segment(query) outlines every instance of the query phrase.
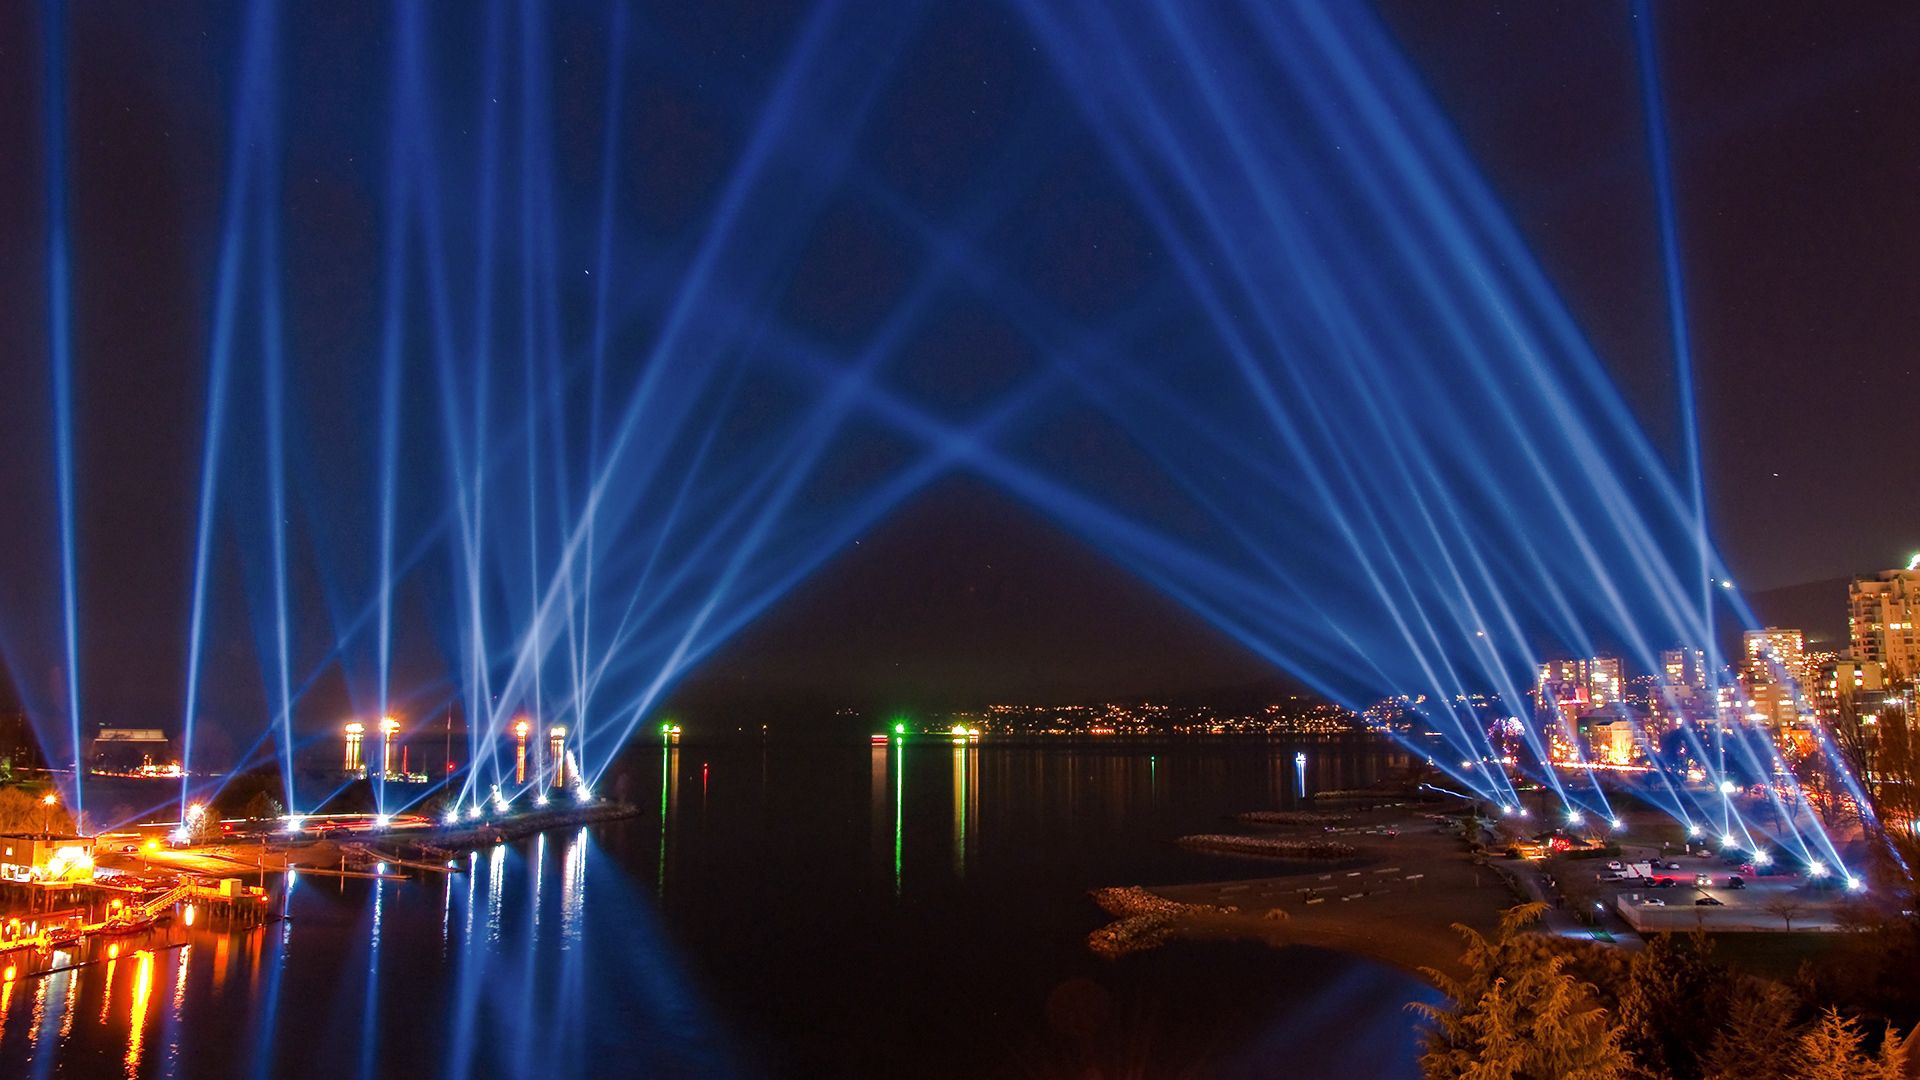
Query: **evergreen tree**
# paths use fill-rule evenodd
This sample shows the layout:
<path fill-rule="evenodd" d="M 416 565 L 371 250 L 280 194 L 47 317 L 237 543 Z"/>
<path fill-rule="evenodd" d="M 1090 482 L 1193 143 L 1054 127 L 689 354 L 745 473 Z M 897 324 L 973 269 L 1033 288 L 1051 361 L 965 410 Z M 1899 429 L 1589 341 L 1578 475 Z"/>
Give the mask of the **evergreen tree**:
<path fill-rule="evenodd" d="M 1891 1028 L 1887 1031 L 1878 1055 L 1869 1058 L 1862 1049 L 1863 1036 L 1854 1020 L 1829 1007 L 1800 1038 L 1797 1075 L 1805 1080 L 1905 1080 L 1911 1033 L 1904 1037 Z"/>
<path fill-rule="evenodd" d="M 1795 1044 L 1797 999 L 1789 989 L 1771 980 L 1748 976 L 1737 980 L 1729 995 L 1726 1022 L 1718 1031 L 1702 1063 L 1701 1075 L 1707 1080 L 1793 1080 L 1796 1062 L 1782 1050 Z"/>
<path fill-rule="evenodd" d="M 1731 980 L 1725 968 L 1711 958 L 1711 942 L 1701 933 L 1683 941 L 1668 933 L 1655 936 L 1632 960 L 1618 1007 L 1621 1043 L 1642 1074 L 1676 1080 L 1698 1080 L 1702 1075 L 1701 1052 L 1704 1034 L 1717 1029 L 1726 1015 Z"/>
<path fill-rule="evenodd" d="M 1593 1004 L 1593 988 L 1566 972 L 1567 957 L 1536 948 L 1526 930 L 1543 915 L 1545 904 L 1535 903 L 1513 908 L 1503 915 L 1499 933 L 1492 941 L 1467 927 L 1456 926 L 1466 941 L 1466 978 L 1457 980 L 1437 971 L 1426 971 L 1450 999 L 1451 1009 L 1414 1004 L 1433 1024 L 1427 1033 L 1421 1067 L 1434 1080 L 1617 1080 L 1627 1075 L 1629 1060 L 1607 1022 L 1605 1010 Z"/>

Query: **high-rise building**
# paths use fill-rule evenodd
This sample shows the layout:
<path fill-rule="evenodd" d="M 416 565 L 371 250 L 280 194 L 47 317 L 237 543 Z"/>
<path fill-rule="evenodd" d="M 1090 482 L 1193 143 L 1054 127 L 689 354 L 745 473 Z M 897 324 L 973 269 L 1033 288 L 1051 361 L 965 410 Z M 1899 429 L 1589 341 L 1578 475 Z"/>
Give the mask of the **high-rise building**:
<path fill-rule="evenodd" d="M 1920 565 L 1911 564 L 1907 570 L 1887 570 L 1871 576 L 1856 577 L 1849 586 L 1849 633 L 1851 660 L 1879 662 L 1889 677 L 1910 677 L 1920 675 Z"/>
<path fill-rule="evenodd" d="M 1623 683 L 1620 660 L 1610 657 L 1595 657 L 1582 659 L 1547 661 L 1540 664 L 1536 689 L 1536 703 L 1543 711 L 1557 706 L 1564 713 L 1572 715 L 1603 708 L 1622 701 Z"/>
<path fill-rule="evenodd" d="M 1705 688 L 1705 651 L 1697 648 L 1678 648 L 1662 651 L 1662 684 L 1671 692 L 1690 691 L 1697 692 Z"/>
<path fill-rule="evenodd" d="M 1777 729 L 1792 727 L 1810 707 L 1805 698 L 1805 689 L 1814 685 L 1809 676 L 1804 634 L 1799 629 L 1769 628 L 1747 631 L 1744 636 L 1745 661 L 1740 678 L 1751 705 L 1749 719 Z"/>

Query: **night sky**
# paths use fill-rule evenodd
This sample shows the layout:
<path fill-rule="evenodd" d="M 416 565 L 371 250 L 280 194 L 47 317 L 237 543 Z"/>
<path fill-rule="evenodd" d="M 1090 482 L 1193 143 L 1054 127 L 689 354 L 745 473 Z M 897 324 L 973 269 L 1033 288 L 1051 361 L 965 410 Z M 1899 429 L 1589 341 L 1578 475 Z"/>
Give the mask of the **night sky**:
<path fill-rule="evenodd" d="M 1920 542 L 1920 475 L 1912 446 L 1920 306 L 1920 13 L 1905 5 L 1662 5 L 1658 22 L 1714 534 L 1744 588 L 1760 590 L 1890 567 Z M 241 20 L 237 5 L 77 5 L 66 29 L 83 670 L 98 719 L 178 715 L 214 284 Z M 698 669 L 684 691 L 693 700 L 921 703 L 1203 692 L 1273 679 L 1269 666 L 987 480 L 958 475 L 938 481 L 871 528 Z M 1381 14 L 1446 110 L 1659 446 L 1679 460 L 1672 364 L 1631 23 L 1624 4 L 1436 4 L 1384 3 Z M 1056 306 L 1091 324 L 1167 302 L 1170 270 L 1014 12 L 995 4 L 939 5 L 902 34 L 893 69 L 851 147 L 857 175 L 943 221 L 993 201 L 992 248 Z M 356 388 L 378 343 L 386 9 L 305 11 L 288 57 L 284 163 L 289 305 L 303 414 L 299 470 L 316 488 L 372 469 L 373 405 Z M 48 380 L 43 30 L 37 5 L 0 7 L 0 183 L 0 507 L 0 631 L 16 642 L 52 642 L 45 588 L 57 572 Z M 719 197 L 751 110 L 777 78 L 801 5 L 704 2 L 635 12 L 622 156 L 622 232 L 662 251 L 683 252 Z M 878 224 L 854 188 L 831 203 L 780 292 L 779 317 L 821 341 L 856 340 L 898 297 L 910 246 Z M 901 347 L 901 382 L 937 413 L 991 400 L 1030 359 L 987 304 L 943 298 Z M 553 154 L 563 195 L 592 205 L 607 32 L 599 6 L 567 4 L 552 13 Z M 241 708 L 259 694 L 231 533 L 216 543 L 208 700 Z M 434 61 L 457 82 L 479 79 L 474 30 L 435 36 Z M 371 509 L 339 498 L 339 529 L 371 526 Z M 8 673 L 22 685 L 58 680 L 37 667 Z"/>

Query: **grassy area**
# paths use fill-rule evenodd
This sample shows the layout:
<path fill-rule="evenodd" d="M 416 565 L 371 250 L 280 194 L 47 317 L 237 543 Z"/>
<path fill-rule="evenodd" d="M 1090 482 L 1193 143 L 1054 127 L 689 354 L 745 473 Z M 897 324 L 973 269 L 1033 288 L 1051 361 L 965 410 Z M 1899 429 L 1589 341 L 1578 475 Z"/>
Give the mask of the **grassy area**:
<path fill-rule="evenodd" d="M 1833 933 L 1786 933 L 1744 932 L 1711 935 L 1715 957 L 1736 969 L 1783 981 L 1791 981 L 1805 961 L 1820 961 L 1830 957 L 1847 944 L 1846 935 Z"/>

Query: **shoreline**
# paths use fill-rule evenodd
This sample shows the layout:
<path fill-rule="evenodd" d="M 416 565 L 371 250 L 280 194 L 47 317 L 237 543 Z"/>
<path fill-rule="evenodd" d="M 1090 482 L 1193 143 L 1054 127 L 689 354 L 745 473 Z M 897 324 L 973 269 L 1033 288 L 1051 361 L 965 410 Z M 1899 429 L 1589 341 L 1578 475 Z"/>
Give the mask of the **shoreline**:
<path fill-rule="evenodd" d="M 1183 884 L 1146 885 L 1140 892 L 1168 903 L 1151 926 L 1138 921 L 1125 934 L 1116 928 L 1139 915 L 1128 915 L 1095 931 L 1088 941 L 1102 955 L 1119 955 L 1176 940 L 1253 940 L 1278 948 L 1302 946 L 1348 953 L 1379 961 L 1429 980 L 1427 969 L 1457 974 L 1464 945 L 1454 923 L 1487 933 L 1497 926 L 1501 913 L 1521 899 L 1509 876 L 1476 860 L 1453 817 L 1427 804 L 1352 810 L 1349 829 L 1314 830 L 1277 846 L 1337 843 L 1353 848 L 1353 855 L 1329 863 L 1242 851 L 1213 851 L 1243 858 L 1269 858 L 1285 867 L 1276 874 Z M 1125 938 L 1117 952 L 1092 943 L 1102 934 Z"/>

